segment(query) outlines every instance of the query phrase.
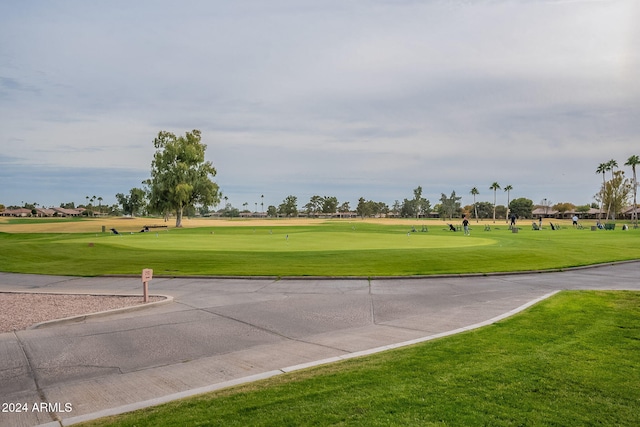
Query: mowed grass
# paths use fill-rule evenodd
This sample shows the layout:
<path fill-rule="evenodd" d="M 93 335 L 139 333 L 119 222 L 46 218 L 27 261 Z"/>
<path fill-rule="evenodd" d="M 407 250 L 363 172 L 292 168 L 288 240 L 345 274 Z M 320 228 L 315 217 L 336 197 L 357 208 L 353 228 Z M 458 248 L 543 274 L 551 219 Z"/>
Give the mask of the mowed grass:
<path fill-rule="evenodd" d="M 356 425 L 369 426 L 518 426 L 522 425 L 575 426 L 605 425 L 640 426 L 640 294 L 636 292 L 591 292 L 563 292 L 513 317 L 484 328 L 402 349 L 297 372 L 250 384 L 84 424 L 90 426 L 292 426 Z"/>
<path fill-rule="evenodd" d="M 139 233 L 139 227 L 132 225 L 120 235 L 98 232 L 24 232 L 25 221 L 13 223 L 21 228 L 20 233 L 11 233 L 12 224 L 3 224 L 4 233 L 0 233 L 0 270 L 10 272 L 93 276 L 108 274 L 139 274 L 142 268 L 153 268 L 156 275 L 308 276 L 395 276 L 503 272 L 539 269 L 553 269 L 640 258 L 640 229 L 604 231 L 576 230 L 569 225 L 555 231 L 548 228 L 538 231 L 522 225 L 518 233 L 512 233 L 505 224 L 489 224 L 492 231 L 483 231 L 484 224 L 472 224 L 472 236 L 448 231 L 444 222 L 413 222 L 319 221 L 311 224 L 280 223 L 253 225 L 250 221 L 238 226 L 211 226 L 215 221 L 199 223 L 207 226 L 179 229 L 153 229 L 148 233 Z M 427 225 L 429 232 L 421 232 L 422 225 Z M 95 229 L 99 229 L 98 222 L 90 222 Z"/>

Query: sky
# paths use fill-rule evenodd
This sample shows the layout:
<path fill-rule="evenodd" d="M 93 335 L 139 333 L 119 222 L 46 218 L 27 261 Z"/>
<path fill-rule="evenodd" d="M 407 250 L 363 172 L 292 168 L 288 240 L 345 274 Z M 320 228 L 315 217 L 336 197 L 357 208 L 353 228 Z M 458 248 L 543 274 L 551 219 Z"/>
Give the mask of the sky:
<path fill-rule="evenodd" d="M 181 135 L 198 128 L 207 147 L 206 157 L 217 169 L 215 180 L 234 207 L 279 205 L 287 195 L 295 195 L 301 208 L 313 195 L 332 196 L 355 207 L 359 198 L 389 203 L 413 197 L 413 189 L 421 185 L 424 196 L 436 205 L 442 193 L 462 196 L 463 205 L 472 203 L 471 188 L 480 190 L 476 200 L 493 202 L 492 183 L 513 187 L 508 197 L 580 204 L 593 203 L 603 178 L 595 172 L 599 164 L 615 158 L 622 170 L 629 155 L 640 155 L 640 8 L 638 0 L 288 0 L 180 1 L 148 0 L 103 2 L 34 0 L 30 1 L 0 1 L 0 203 L 8 206 L 34 202 L 44 206 L 86 202 L 86 196 L 103 197 L 103 204 L 115 203 L 115 193 L 127 193 L 150 176 L 154 139 L 161 130 Z M 507 204 L 507 192 L 498 190 L 497 204 Z"/>

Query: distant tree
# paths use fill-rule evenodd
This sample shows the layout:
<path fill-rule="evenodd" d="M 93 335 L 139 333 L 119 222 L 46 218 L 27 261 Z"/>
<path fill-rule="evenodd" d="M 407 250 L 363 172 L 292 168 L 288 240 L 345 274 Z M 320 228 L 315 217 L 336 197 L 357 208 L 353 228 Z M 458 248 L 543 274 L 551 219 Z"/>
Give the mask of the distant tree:
<path fill-rule="evenodd" d="M 331 197 L 325 196 L 322 201 L 322 205 L 321 209 L 322 213 L 327 214 L 332 214 L 336 213 L 338 206 L 338 200 L 336 197 L 330 196 Z"/>
<path fill-rule="evenodd" d="M 506 185 L 503 190 L 506 192 L 507 192 L 507 212 L 505 216 L 508 222 L 509 218 L 507 217 L 511 216 L 509 214 L 510 196 L 510 191 L 514 189 L 513 188 L 512 185 Z"/>
<path fill-rule="evenodd" d="M 384 215 L 388 214 L 390 210 L 388 205 L 386 203 L 382 202 L 374 202 L 376 205 L 375 209 L 376 213 L 376 215 Z"/>
<path fill-rule="evenodd" d="M 170 211 L 176 211 L 176 227 L 182 227 L 182 218 L 185 208 L 198 204 L 202 206 L 209 206 L 216 205 L 219 201 L 219 186 L 210 179 L 216 175 L 216 171 L 211 162 L 205 160 L 206 145 L 201 142 L 201 134 L 199 130 L 194 130 L 178 137 L 171 132 L 161 131 L 154 140 L 154 146 L 156 150 L 152 163 L 151 178 L 145 182 L 149 186 L 150 202 L 150 208 L 165 215 Z"/>
<path fill-rule="evenodd" d="M 61 202 L 59 206 L 64 209 L 75 209 L 75 203 L 73 202 L 68 202 L 64 203 L 64 201 L 62 204 Z"/>
<path fill-rule="evenodd" d="M 420 217 L 419 216 L 428 214 L 430 210 L 430 201 L 422 197 L 422 188 L 423 187 L 419 186 L 413 190 L 414 194 L 414 199 L 413 199 L 415 211 L 416 218 Z"/>
<path fill-rule="evenodd" d="M 140 214 L 146 203 L 146 194 L 144 190 L 139 188 L 131 188 L 128 195 L 121 193 L 116 194 L 116 199 L 122 207 L 122 212 L 126 215 L 136 216 Z"/>
<path fill-rule="evenodd" d="M 303 208 L 309 216 L 317 216 L 318 213 L 322 211 L 323 202 L 323 198 L 319 195 L 315 195 L 310 198 L 310 200 Z"/>
<path fill-rule="evenodd" d="M 608 210 L 612 215 L 607 218 L 616 219 L 616 213 L 621 211 L 628 203 L 633 190 L 630 180 L 624 178 L 624 171 L 615 171 L 612 179 L 606 182 L 606 183 L 602 191 L 595 196 L 597 200 L 610 207 Z"/>
<path fill-rule="evenodd" d="M 489 189 L 493 190 L 494 194 L 494 201 L 493 206 L 494 204 L 493 217 L 493 221 L 495 224 L 496 216 L 496 191 L 501 188 L 498 182 L 494 182 L 489 188 Z"/>
<path fill-rule="evenodd" d="M 400 216 L 404 218 L 416 217 L 416 213 L 417 209 L 415 206 L 415 202 L 413 200 L 409 200 L 405 198 L 402 204 L 401 205 L 400 212 Z"/>
<path fill-rule="evenodd" d="M 343 213 L 348 212 L 350 212 L 351 208 L 350 207 L 350 203 L 348 202 L 344 202 L 339 206 L 338 211 Z"/>
<path fill-rule="evenodd" d="M 590 211 L 591 207 L 591 206 L 587 204 L 588 205 L 583 205 L 577 206 L 575 207 L 575 211 L 583 215 L 588 213 Z"/>
<path fill-rule="evenodd" d="M 531 218 L 533 209 L 533 201 L 529 199 L 525 198 L 518 198 L 511 201 L 509 205 L 509 210 L 511 214 L 515 215 L 519 218 Z"/>
<path fill-rule="evenodd" d="M 392 206 L 391 211 L 394 215 L 398 216 L 400 214 L 401 206 L 400 202 L 397 200 L 395 200 L 393 205 Z"/>
<path fill-rule="evenodd" d="M 239 217 L 240 213 L 239 209 L 233 207 L 230 203 L 226 203 L 224 208 L 223 208 L 221 212 L 221 216 L 230 218 Z"/>
<path fill-rule="evenodd" d="M 358 200 L 358 205 L 356 211 L 359 216 L 363 218 L 368 217 L 373 217 L 389 213 L 389 207 L 383 202 L 376 202 L 372 200 L 367 201 L 362 197 Z"/>
<path fill-rule="evenodd" d="M 618 162 L 614 159 L 610 159 L 606 164 L 606 170 L 611 172 L 612 174 L 611 182 L 613 182 L 615 175 L 615 170 L 618 166 Z M 615 196 L 616 196 L 615 191 L 611 191 L 611 196 L 608 201 L 607 217 L 608 219 L 612 206 L 616 204 Z M 614 219 L 616 218 L 616 210 L 614 206 L 613 212 L 611 218 Z"/>
<path fill-rule="evenodd" d="M 507 207 L 503 205 L 499 205 L 494 207 L 496 217 L 499 218 L 506 218 L 507 211 Z"/>
<path fill-rule="evenodd" d="M 0 212 L 5 210 L 6 209 L 5 206 L 6 205 L 0 204 Z"/>
<path fill-rule="evenodd" d="M 572 211 L 575 209 L 575 205 L 571 203 L 565 202 L 561 202 L 563 203 L 557 203 L 551 207 L 555 210 L 557 211 L 562 215 L 563 215 L 567 212 Z"/>
<path fill-rule="evenodd" d="M 470 192 L 471 195 L 473 195 L 473 201 L 474 199 L 473 206 L 475 214 L 476 222 L 478 222 L 478 215 L 476 203 L 476 196 L 480 194 L 478 189 L 475 187 L 473 187 Z"/>
<path fill-rule="evenodd" d="M 636 166 L 640 164 L 640 157 L 637 155 L 631 155 L 627 160 L 624 166 L 631 166 L 633 174 L 632 186 L 633 196 L 633 210 L 634 228 L 638 228 L 637 200 L 637 195 L 638 183 L 637 179 Z"/>
<path fill-rule="evenodd" d="M 460 210 L 460 201 L 462 197 L 456 195 L 455 191 L 452 191 L 451 195 L 448 197 L 443 193 L 441 193 L 440 204 L 440 214 L 443 219 L 448 216 L 451 220 L 455 214 L 457 214 Z"/>
<path fill-rule="evenodd" d="M 278 209 L 278 213 L 287 217 L 292 217 L 298 215 L 297 202 L 297 197 L 292 195 L 285 197 L 283 202 Z"/>
<path fill-rule="evenodd" d="M 607 163 L 600 163 L 596 170 L 597 175 L 598 174 L 602 174 L 603 183 L 600 191 L 600 195 L 599 200 L 601 201 L 601 205 L 599 206 L 600 211 L 598 216 L 600 220 L 603 209 L 602 201 L 604 200 L 604 194 L 603 194 L 606 183 L 605 174 L 608 169 L 607 168 Z"/>
<path fill-rule="evenodd" d="M 198 206 L 197 213 L 201 216 L 206 216 L 210 213 L 210 209 L 206 206 L 200 206 L 199 208 Z"/>
<path fill-rule="evenodd" d="M 363 218 L 368 217 L 373 215 L 372 207 L 369 203 L 368 205 L 366 201 L 363 197 L 360 197 L 358 201 L 358 206 L 357 204 L 356 211 L 357 215 Z"/>
<path fill-rule="evenodd" d="M 475 207 L 478 211 L 478 218 L 486 219 L 490 218 L 493 213 L 493 206 L 494 205 L 489 202 L 478 202 Z"/>
<path fill-rule="evenodd" d="M 271 205 L 267 207 L 267 216 L 272 217 L 277 217 L 277 209 L 275 206 Z"/>
<path fill-rule="evenodd" d="M 414 198 L 410 200 L 408 199 L 404 199 L 402 204 L 400 207 L 400 217 L 413 217 L 417 218 L 423 215 L 427 215 L 431 210 L 430 201 L 422 197 L 422 187 L 418 186 L 417 188 L 413 190 Z"/>

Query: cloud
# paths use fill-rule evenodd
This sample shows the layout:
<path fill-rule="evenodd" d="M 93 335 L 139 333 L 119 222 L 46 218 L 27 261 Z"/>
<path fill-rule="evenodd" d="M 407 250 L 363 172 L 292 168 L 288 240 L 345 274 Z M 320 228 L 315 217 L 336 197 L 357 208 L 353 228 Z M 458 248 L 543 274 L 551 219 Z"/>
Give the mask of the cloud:
<path fill-rule="evenodd" d="M 559 199 L 585 204 L 600 187 L 593 170 L 603 159 L 628 157 L 636 151 L 640 111 L 640 50 L 640 31 L 634 19 L 640 12 L 640 5 L 633 0 L 568 2 L 564 1 L 334 1 L 314 3 L 284 0 L 242 2 L 55 2 L 0 4 L 0 40 L 12 40 L 0 45 L 0 143 L 6 164 L 59 171 L 73 175 L 103 170 L 129 170 L 147 177 L 153 152 L 152 140 L 161 129 L 179 134 L 200 128 L 221 185 L 234 200 L 268 192 L 276 200 L 296 192 L 301 199 L 319 192 L 355 201 L 359 196 L 389 202 L 411 196 L 411 190 L 421 184 L 434 200 L 453 190 L 464 196 L 471 187 L 509 181 L 523 197 Z M 56 179 L 62 192 L 75 186 L 56 173 Z M 123 193 L 140 183 L 135 179 L 118 190 Z M 19 189 L 27 193 L 38 191 L 23 183 Z M 5 171 L 6 180 L 19 179 Z"/>

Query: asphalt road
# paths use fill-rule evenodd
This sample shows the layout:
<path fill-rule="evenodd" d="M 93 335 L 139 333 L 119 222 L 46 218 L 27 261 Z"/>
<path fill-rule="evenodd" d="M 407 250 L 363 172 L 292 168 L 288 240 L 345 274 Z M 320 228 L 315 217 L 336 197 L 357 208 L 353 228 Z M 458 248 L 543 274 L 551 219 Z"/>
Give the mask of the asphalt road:
<path fill-rule="evenodd" d="M 361 355 L 489 324 L 559 290 L 570 289 L 623 289 L 640 290 L 640 261 L 564 272 L 466 277 L 369 280 L 167 279 L 155 278 L 150 285 L 150 293 L 173 296 L 173 302 L 140 310 L 0 335 L 0 426 L 67 425 L 84 420 L 152 405 L 180 397 L 270 376 L 312 365 Z M 22 275 L 0 273 L 0 291 L 142 294 L 139 278 L 89 278 Z"/>

